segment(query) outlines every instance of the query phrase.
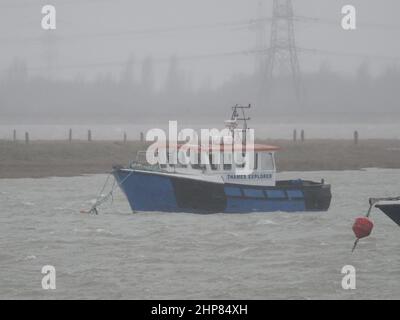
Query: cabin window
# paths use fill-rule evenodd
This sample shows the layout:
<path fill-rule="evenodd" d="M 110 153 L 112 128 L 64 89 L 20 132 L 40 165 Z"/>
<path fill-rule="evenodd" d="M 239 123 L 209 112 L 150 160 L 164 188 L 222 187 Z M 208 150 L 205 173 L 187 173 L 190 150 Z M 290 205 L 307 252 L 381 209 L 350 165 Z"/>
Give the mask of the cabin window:
<path fill-rule="evenodd" d="M 205 166 L 201 164 L 193 164 L 192 167 L 192 169 L 197 170 L 205 170 Z"/>
<path fill-rule="evenodd" d="M 242 157 L 241 162 L 243 163 L 236 164 L 236 168 L 245 168 L 246 162 L 245 163 L 246 159 L 246 153 L 242 153 Z"/>
<path fill-rule="evenodd" d="M 190 154 L 188 149 L 186 152 L 182 152 L 181 149 L 178 153 L 178 159 L 177 168 L 187 168 L 187 164 L 190 163 Z"/>
<path fill-rule="evenodd" d="M 175 158 L 176 160 L 176 153 L 173 153 L 169 151 L 166 153 L 168 166 L 172 169 L 175 169 L 176 165 L 173 163 L 172 163 Z"/>
<path fill-rule="evenodd" d="M 232 169 L 232 164 L 223 164 L 223 170 L 226 171 L 231 171 Z"/>
<path fill-rule="evenodd" d="M 199 170 L 203 170 L 205 169 L 205 165 L 201 163 L 201 154 L 202 153 L 198 152 L 195 157 L 197 157 L 197 164 L 193 163 L 191 165 L 192 169 Z"/>
<path fill-rule="evenodd" d="M 209 161 L 211 169 L 212 170 L 218 170 L 218 165 L 213 163 L 213 159 L 212 154 L 211 152 L 209 155 Z"/>
<path fill-rule="evenodd" d="M 259 156 L 258 158 L 258 153 L 255 153 L 254 156 L 254 170 L 257 170 L 258 168 L 258 160 Z"/>
<path fill-rule="evenodd" d="M 223 158 L 223 170 L 226 171 L 231 171 L 232 169 L 232 153 L 224 153 L 222 154 Z"/>
<path fill-rule="evenodd" d="M 138 164 L 145 165 L 149 165 L 149 164 L 146 158 L 146 152 L 144 151 L 139 151 L 137 154 L 136 161 Z M 156 158 L 158 156 L 158 152 L 156 152 L 155 155 Z"/>
<path fill-rule="evenodd" d="M 274 163 L 273 154 L 271 153 L 261 153 L 259 158 L 259 162 L 258 162 L 260 166 L 259 166 L 261 170 L 274 170 Z"/>

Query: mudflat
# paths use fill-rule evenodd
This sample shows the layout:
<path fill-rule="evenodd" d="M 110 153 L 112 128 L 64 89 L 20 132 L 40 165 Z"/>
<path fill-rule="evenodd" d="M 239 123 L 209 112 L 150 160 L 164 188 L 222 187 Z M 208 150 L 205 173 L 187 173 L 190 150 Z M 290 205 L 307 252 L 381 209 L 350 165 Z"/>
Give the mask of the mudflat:
<path fill-rule="evenodd" d="M 113 165 L 126 165 L 136 159 L 136 152 L 140 150 L 146 150 L 146 145 L 137 141 L 120 142 L 106 141 L 71 141 L 32 141 L 27 144 L 20 142 L 0 141 L 0 178 L 35 178 L 55 176 L 75 176 L 87 174 L 107 173 L 111 171 Z M 384 168 L 400 168 L 400 140 L 360 140 L 356 146 L 352 140 L 319 140 L 315 139 L 306 141 L 272 140 L 260 140 L 256 142 L 278 145 L 281 149 L 276 156 L 278 171 L 307 171 L 330 170 L 354 170 L 371 167 Z"/>

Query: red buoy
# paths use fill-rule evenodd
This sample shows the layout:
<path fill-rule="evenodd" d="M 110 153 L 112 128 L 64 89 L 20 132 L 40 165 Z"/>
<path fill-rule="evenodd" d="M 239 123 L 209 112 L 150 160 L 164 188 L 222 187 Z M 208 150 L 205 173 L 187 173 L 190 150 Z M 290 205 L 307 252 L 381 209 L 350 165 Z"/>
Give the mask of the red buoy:
<path fill-rule="evenodd" d="M 371 234 L 373 227 L 373 223 L 369 218 L 365 217 L 357 217 L 355 221 L 352 228 L 355 235 L 357 239 L 360 239 L 368 236 Z"/>

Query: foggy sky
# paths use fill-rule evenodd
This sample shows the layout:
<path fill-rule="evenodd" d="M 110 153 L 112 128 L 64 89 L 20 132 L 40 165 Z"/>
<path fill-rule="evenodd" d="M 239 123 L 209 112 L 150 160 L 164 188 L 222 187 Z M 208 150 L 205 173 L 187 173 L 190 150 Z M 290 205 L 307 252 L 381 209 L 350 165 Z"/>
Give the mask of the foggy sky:
<path fill-rule="evenodd" d="M 5 68 L 17 57 L 27 60 L 30 74 L 40 74 L 45 72 L 50 53 L 53 58 L 57 77 L 73 78 L 78 75 L 90 80 L 99 72 L 110 71 L 117 78 L 124 64 L 132 55 L 138 64 L 149 54 L 157 60 L 156 69 L 157 82 L 163 81 L 168 65 L 162 61 L 172 55 L 187 56 L 250 50 L 255 48 L 255 32 L 246 26 L 220 26 L 220 24 L 257 18 L 258 0 L 45 0 L 0 0 L 0 71 Z M 400 24 L 397 16 L 400 11 L 400 2 L 396 0 L 293 0 L 296 15 L 319 18 L 337 22 L 337 24 L 307 23 L 296 23 L 297 46 L 306 48 L 348 53 L 360 53 L 371 56 L 380 55 L 400 57 Z M 182 67 L 197 86 L 222 83 L 237 73 L 251 74 L 254 70 L 254 57 L 249 55 L 181 61 Z M 327 56 L 300 54 L 300 64 L 303 71 L 319 70 L 321 62 L 328 61 L 333 70 L 343 72 L 353 72 L 363 60 L 370 64 L 374 73 L 394 62 L 383 59 L 359 57 Z M 52 33 L 56 44 L 49 49 L 44 40 L 48 32 L 41 30 L 41 7 L 46 4 L 54 4 L 57 10 L 57 30 Z M 352 3 L 357 9 L 358 30 L 354 31 L 345 31 L 340 28 L 341 6 Z M 272 0 L 263 0 L 264 16 L 271 16 Z M 269 26 L 266 34 L 269 42 Z M 218 25 L 207 28 L 203 26 Z M 169 29 L 177 27 L 174 32 Z"/>

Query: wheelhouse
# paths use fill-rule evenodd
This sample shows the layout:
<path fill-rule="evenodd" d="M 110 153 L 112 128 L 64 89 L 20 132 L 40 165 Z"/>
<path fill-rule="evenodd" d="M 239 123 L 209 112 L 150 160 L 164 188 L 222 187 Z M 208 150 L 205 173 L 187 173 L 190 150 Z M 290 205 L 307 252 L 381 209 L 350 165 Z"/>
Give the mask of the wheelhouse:
<path fill-rule="evenodd" d="M 252 147 L 234 146 L 224 147 L 224 145 L 210 146 L 208 147 L 188 145 L 181 145 L 157 150 L 157 156 L 159 157 L 161 152 L 165 152 L 164 156 L 165 162 L 159 161 L 156 165 L 150 166 L 152 170 L 181 174 L 194 175 L 220 176 L 224 182 L 235 183 L 271 185 L 275 185 L 276 164 L 275 163 L 275 152 L 280 149 L 276 146 L 257 144 Z M 138 153 L 137 163 L 148 168 L 148 164 L 146 160 L 146 152 L 142 151 Z"/>

